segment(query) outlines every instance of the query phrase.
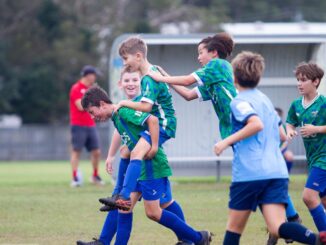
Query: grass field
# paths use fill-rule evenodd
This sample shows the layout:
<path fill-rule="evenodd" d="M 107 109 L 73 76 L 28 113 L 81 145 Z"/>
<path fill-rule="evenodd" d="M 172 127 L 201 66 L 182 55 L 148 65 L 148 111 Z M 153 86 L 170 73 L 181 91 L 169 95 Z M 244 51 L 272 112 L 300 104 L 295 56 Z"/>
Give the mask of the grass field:
<path fill-rule="evenodd" d="M 107 196 L 112 190 L 112 185 L 108 184 L 104 187 L 96 187 L 87 182 L 91 172 L 91 164 L 83 162 L 80 167 L 83 173 L 85 184 L 82 188 L 70 188 L 70 167 L 68 163 L 58 162 L 40 162 L 34 163 L 28 162 L 10 163 L 0 162 L 0 244 L 58 244 L 62 245 L 75 244 L 76 239 L 88 240 L 99 235 L 106 215 L 98 211 L 100 205 L 97 200 L 100 197 Z M 227 209 L 229 178 L 222 178 L 221 183 L 216 183 L 214 178 L 172 178 L 174 198 L 182 205 L 188 223 L 198 230 L 207 229 L 216 234 L 212 244 L 222 244 L 227 216 Z M 134 212 L 133 230 L 129 245 L 159 245 L 174 244 L 176 239 L 171 231 L 145 218 L 142 202 L 138 204 Z M 256 245 L 264 244 L 267 237 L 263 220 L 259 212 L 252 215 L 241 239 L 241 244 Z M 305 225 L 316 230 L 306 208 L 300 198 L 306 176 L 291 176 L 290 192 L 294 202 L 303 219 Z M 105 179 L 109 184 L 110 178 L 106 175 Z M 105 171 L 101 171 L 103 178 Z M 285 244 L 281 240 L 278 244 Z"/>

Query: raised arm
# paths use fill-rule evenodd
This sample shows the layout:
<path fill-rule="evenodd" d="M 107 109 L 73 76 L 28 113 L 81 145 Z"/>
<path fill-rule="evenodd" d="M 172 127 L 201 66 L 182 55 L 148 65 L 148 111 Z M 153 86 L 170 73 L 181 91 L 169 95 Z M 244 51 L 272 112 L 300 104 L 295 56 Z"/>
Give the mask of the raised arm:
<path fill-rule="evenodd" d="M 112 174 L 113 170 L 113 163 L 115 156 L 119 149 L 121 145 L 121 138 L 117 130 L 115 129 L 113 134 L 111 143 L 109 148 L 107 157 L 106 162 L 106 169 L 109 174 Z"/>
<path fill-rule="evenodd" d="M 181 96 L 186 100 L 189 101 L 193 100 L 198 98 L 198 95 L 196 89 L 197 88 L 189 89 L 183 86 L 177 85 L 171 85 L 172 88 Z"/>

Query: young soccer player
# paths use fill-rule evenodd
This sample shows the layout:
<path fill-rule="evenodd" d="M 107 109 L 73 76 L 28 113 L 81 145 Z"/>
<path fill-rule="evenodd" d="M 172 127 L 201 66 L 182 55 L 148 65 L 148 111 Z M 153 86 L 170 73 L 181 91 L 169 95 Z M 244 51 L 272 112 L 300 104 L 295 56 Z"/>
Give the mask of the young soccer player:
<path fill-rule="evenodd" d="M 198 60 L 203 67 L 189 75 L 183 76 L 162 76 L 161 74 L 152 71 L 148 73 L 154 80 L 164 82 L 172 85 L 176 92 L 182 96 L 187 100 L 192 100 L 198 98 L 204 101 L 211 100 L 215 111 L 219 119 L 219 128 L 222 138 L 226 137 L 231 133 L 230 110 L 229 106 L 231 101 L 236 95 L 236 90 L 234 86 L 233 79 L 232 66 L 226 59 L 232 52 L 234 45 L 232 38 L 228 33 L 219 33 L 211 37 L 204 38 L 198 45 Z M 198 86 L 192 89 L 184 87 L 198 82 Z"/>
<path fill-rule="evenodd" d="M 172 173 L 163 149 L 160 146 L 156 155 L 151 161 L 145 161 L 142 165 L 141 175 L 139 179 L 139 183 L 144 201 L 145 210 L 147 217 L 174 231 L 177 236 L 192 242 L 197 245 L 210 244 L 211 238 L 211 234 L 207 231 L 196 231 L 187 224 L 175 214 L 167 210 L 162 210 L 160 206 L 160 198 L 169 192 L 169 182 L 168 178 Z M 149 126 L 151 137 L 156 129 L 158 134 L 158 119 L 152 115 L 124 107 L 116 111 L 117 105 L 112 104 L 105 91 L 97 87 L 95 87 L 86 92 L 82 100 L 83 107 L 87 111 L 94 117 L 102 121 L 111 117 L 120 135 L 126 135 L 126 144 L 131 151 L 135 148 L 140 137 L 140 133 L 146 129 L 145 122 Z M 127 237 L 129 240 L 128 227 L 124 227 L 123 231 L 121 231 L 121 237 L 119 244 L 127 244 Z M 146 142 L 145 146 L 147 151 L 149 151 L 152 143 L 150 138 L 146 137 Z M 140 196 L 135 196 L 136 201 Z M 124 222 L 119 222 L 118 229 L 119 231 L 119 225 Z M 167 198 L 171 201 L 172 197 Z"/>
<path fill-rule="evenodd" d="M 123 60 L 126 69 L 130 71 L 137 71 L 139 70 L 142 76 L 141 83 L 141 96 L 139 101 L 124 100 L 119 103 L 117 108 L 125 106 L 138 111 L 149 112 L 158 118 L 160 126 L 159 138 L 160 146 L 167 140 L 175 137 L 176 123 L 175 111 L 172 102 L 172 97 L 166 84 L 162 84 L 155 81 L 148 76 L 144 76 L 151 69 L 157 69 L 151 65 L 147 59 L 147 45 L 143 40 L 137 37 L 131 37 L 122 43 L 119 49 L 119 53 Z M 139 140 L 136 146 L 131 153 L 131 161 L 127 171 L 123 187 L 119 195 L 117 200 L 107 199 L 107 203 L 115 202 L 120 206 L 130 207 L 129 195 L 136 185 L 140 172 L 141 161 L 146 154 L 148 158 L 153 158 L 156 149 L 154 147 L 148 154 L 146 151 L 146 133 L 145 131 Z"/>
<path fill-rule="evenodd" d="M 220 155 L 228 146 L 232 146 L 234 151 L 234 159 L 232 165 L 232 180 L 230 191 L 229 212 L 227 226 L 223 244 L 226 245 L 234 245 L 239 244 L 241 235 L 244 229 L 251 212 L 256 210 L 257 206 L 260 207 L 269 231 L 273 236 L 296 241 L 306 244 L 322 244 L 320 237 L 298 223 L 289 222 L 285 222 L 285 207 L 287 203 L 288 191 L 288 174 L 285 162 L 279 149 L 280 133 L 279 119 L 270 100 L 261 92 L 256 88 L 262 75 L 264 68 L 264 60 L 261 55 L 250 52 L 241 52 L 232 60 L 232 65 L 234 70 L 235 84 L 239 92 L 238 96 L 231 102 L 232 121 L 234 133 L 215 145 L 215 154 Z"/>
<path fill-rule="evenodd" d="M 126 145 L 121 145 L 121 140 L 119 132 L 115 129 L 113 135 L 106 162 L 106 168 L 109 174 L 112 174 L 113 170 L 112 166 L 117 152 L 120 147 L 120 161 L 116 184 L 112 194 L 112 196 L 118 195 L 122 188 L 125 173 L 129 163 L 130 151 Z M 109 245 L 117 231 L 118 223 L 118 210 L 114 207 L 105 205 L 99 210 L 104 211 L 110 211 L 103 226 L 99 239 L 91 242 L 86 242 L 78 241 L 76 245 Z M 129 72 L 125 69 L 123 69 L 119 83 L 119 87 L 121 88 L 128 99 L 135 99 L 140 93 L 140 81 L 141 77 L 139 71 L 135 72 Z M 165 194 L 164 198 L 160 198 L 160 206 L 164 209 L 176 214 L 180 219 L 184 220 L 184 215 L 181 206 L 174 200 L 168 200 L 171 195 L 171 190 L 169 187 L 168 190 Z M 182 238 L 178 238 L 179 240 L 178 245 L 189 244 L 187 241 L 182 240 Z M 132 203 L 132 207 L 134 207 L 135 203 L 138 199 L 131 197 Z M 141 192 L 139 186 L 133 192 Z M 133 208 L 131 210 L 124 213 L 132 213 Z M 139 195 L 138 193 L 130 194 L 132 195 Z M 122 236 L 117 236 L 118 240 Z M 131 228 L 132 223 L 129 227 Z"/>
<path fill-rule="evenodd" d="M 286 122 L 287 122 L 287 134 L 290 140 L 298 133 L 295 130 L 296 127 L 300 127 L 300 133 L 303 138 L 309 170 L 309 174 L 303 193 L 303 200 L 308 208 L 316 226 L 319 231 L 326 231 L 326 217 L 324 208 L 321 202 L 321 199 L 326 199 L 326 141 L 326 123 L 326 98 L 322 95 L 319 94 L 317 90 L 323 76 L 324 72 L 317 64 L 311 63 L 300 63 L 295 70 L 295 75 L 297 79 L 297 86 L 301 97 L 293 101 L 289 110 Z"/>

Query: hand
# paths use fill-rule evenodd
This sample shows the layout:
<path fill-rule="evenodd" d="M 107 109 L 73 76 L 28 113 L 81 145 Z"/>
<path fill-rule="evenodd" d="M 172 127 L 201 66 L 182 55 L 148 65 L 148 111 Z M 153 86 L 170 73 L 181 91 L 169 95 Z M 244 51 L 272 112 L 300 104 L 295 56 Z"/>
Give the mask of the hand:
<path fill-rule="evenodd" d="M 106 162 L 106 170 L 108 174 L 112 175 L 113 171 L 113 167 L 114 157 L 107 157 L 105 164 Z"/>
<path fill-rule="evenodd" d="M 302 126 L 300 130 L 300 135 L 301 133 L 302 137 L 308 137 L 313 135 L 317 133 L 318 133 L 317 127 L 311 124 L 304 124 L 304 126 Z"/>
<path fill-rule="evenodd" d="M 215 144 L 214 149 L 215 154 L 218 156 L 229 146 L 224 140 L 221 141 Z"/>
<path fill-rule="evenodd" d="M 145 156 L 145 159 L 148 160 L 154 158 L 157 153 L 158 149 L 158 147 L 154 147 L 152 146 L 150 150 L 149 150 Z"/>
<path fill-rule="evenodd" d="M 287 138 L 290 140 L 294 139 L 292 138 L 298 135 L 297 131 L 291 129 L 289 130 L 288 130 L 287 134 Z"/>
<path fill-rule="evenodd" d="M 115 108 L 115 112 L 117 112 L 120 108 L 125 106 L 125 100 L 121 100 L 116 106 Z"/>
<path fill-rule="evenodd" d="M 158 72 L 154 71 L 150 71 L 146 74 L 151 77 L 156 81 L 159 82 L 159 81 L 163 81 L 164 80 L 164 76 L 163 76 Z"/>

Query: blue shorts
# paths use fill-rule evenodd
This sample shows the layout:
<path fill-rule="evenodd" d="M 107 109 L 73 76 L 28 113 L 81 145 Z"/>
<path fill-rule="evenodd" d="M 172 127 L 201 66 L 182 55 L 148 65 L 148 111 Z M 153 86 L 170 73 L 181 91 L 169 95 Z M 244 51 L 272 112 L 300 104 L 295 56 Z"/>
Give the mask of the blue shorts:
<path fill-rule="evenodd" d="M 159 146 L 161 147 L 165 142 L 171 138 L 171 137 L 167 135 L 165 130 L 161 127 L 160 126 L 159 137 Z M 149 131 L 146 130 L 142 132 L 141 131 L 140 136 L 143 138 L 151 145 L 151 138 L 149 132 Z"/>
<path fill-rule="evenodd" d="M 256 211 L 258 205 L 260 206 L 264 204 L 283 204 L 287 205 L 288 197 L 288 179 L 269 179 L 267 180 L 248 181 L 242 182 L 232 182 L 230 188 L 230 195 L 229 208 L 236 210 L 249 210 Z"/>
<path fill-rule="evenodd" d="M 316 167 L 312 167 L 307 179 L 305 187 L 316 191 L 319 192 L 319 196 L 323 198 L 326 194 L 326 170 Z"/>
<path fill-rule="evenodd" d="M 160 205 L 170 202 L 172 199 L 172 193 L 170 183 L 168 179 L 168 183 L 166 189 L 164 193 L 160 198 Z M 138 180 L 135 190 L 134 191 L 134 192 L 138 192 L 142 193 L 142 187 L 140 183 L 139 182 Z M 139 201 L 140 201 L 142 197 L 140 197 Z"/>
<path fill-rule="evenodd" d="M 142 180 L 138 181 L 141 187 L 143 199 L 147 201 L 151 201 L 160 200 L 160 204 L 169 203 L 172 199 L 172 195 L 170 183 L 168 177 L 163 178 L 147 180 Z"/>
<path fill-rule="evenodd" d="M 98 133 L 96 127 L 77 126 L 73 125 L 71 126 L 72 144 L 73 150 L 77 151 L 81 151 L 83 149 L 84 145 L 88 151 L 99 149 L 99 138 Z"/>

